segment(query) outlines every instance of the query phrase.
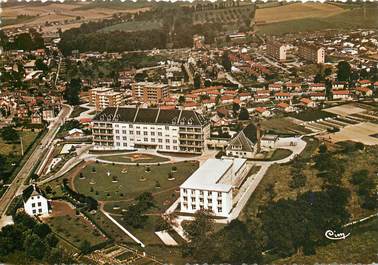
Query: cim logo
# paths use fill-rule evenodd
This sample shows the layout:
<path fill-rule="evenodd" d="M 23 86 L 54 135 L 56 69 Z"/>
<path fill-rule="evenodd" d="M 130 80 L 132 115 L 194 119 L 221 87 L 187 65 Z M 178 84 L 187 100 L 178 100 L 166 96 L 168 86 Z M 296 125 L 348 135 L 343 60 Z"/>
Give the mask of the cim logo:
<path fill-rule="evenodd" d="M 346 239 L 350 234 L 349 232 L 348 234 L 342 233 L 336 233 L 336 231 L 328 230 L 325 233 L 325 237 L 331 240 L 337 240 Z"/>

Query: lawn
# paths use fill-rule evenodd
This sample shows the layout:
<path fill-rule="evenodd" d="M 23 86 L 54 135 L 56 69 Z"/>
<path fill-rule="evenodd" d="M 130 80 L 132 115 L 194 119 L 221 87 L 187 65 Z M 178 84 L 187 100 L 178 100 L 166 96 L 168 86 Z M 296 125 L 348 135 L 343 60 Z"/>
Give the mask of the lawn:
<path fill-rule="evenodd" d="M 148 154 L 142 154 L 134 153 L 132 154 L 114 155 L 104 156 L 100 157 L 101 159 L 114 162 L 118 162 L 137 163 L 156 163 L 169 161 L 169 159 L 164 157 L 157 156 Z"/>
<path fill-rule="evenodd" d="M 274 161 L 283 159 L 287 157 L 292 154 L 292 151 L 291 150 L 278 148 L 278 149 L 275 150 L 270 158 L 271 161 Z"/>
<path fill-rule="evenodd" d="M 280 118 L 275 118 L 264 120 L 262 122 L 262 126 L 264 130 L 267 130 L 273 133 L 282 134 L 292 133 L 297 134 L 302 134 L 311 133 L 311 131 L 302 126 L 296 124 L 289 119 L 291 118 L 285 117 L 278 117 Z"/>
<path fill-rule="evenodd" d="M 144 227 L 139 229 L 134 228 L 126 224 L 125 221 L 122 216 L 113 216 L 118 222 L 128 230 L 144 244 L 147 245 L 163 244 L 163 243 L 155 233 L 155 228 L 158 221 L 162 217 L 158 216 L 148 216 L 147 222 L 146 223 Z"/>
<path fill-rule="evenodd" d="M 369 264 L 378 262 L 377 250 L 378 248 L 378 218 L 373 218 L 375 219 L 354 227 L 350 230 L 350 235 L 347 239 L 336 241 L 325 246 L 318 247 L 315 255 L 305 256 L 302 254 L 297 254 L 285 259 L 274 260 L 274 264 L 314 264 L 319 262 L 327 264 L 334 263 L 344 264 L 349 263 Z"/>
<path fill-rule="evenodd" d="M 78 106 L 74 106 L 74 108 L 69 118 L 74 118 L 80 116 L 81 113 L 86 111 L 90 109 L 84 107 Z"/>
<path fill-rule="evenodd" d="M 79 248 L 81 243 L 86 240 L 93 246 L 106 241 L 108 239 L 102 235 L 99 230 L 92 226 L 92 224 L 81 216 L 69 215 L 64 215 L 60 216 L 55 216 L 44 220 L 49 224 L 53 231 L 70 242 L 74 245 Z"/>
<path fill-rule="evenodd" d="M 104 163 L 94 163 L 87 166 L 81 171 L 83 178 L 78 175 L 74 178 L 74 188 L 80 193 L 91 196 L 97 200 L 106 201 L 132 200 L 143 192 L 159 192 L 167 190 L 173 190 L 186 180 L 198 167 L 198 162 L 183 162 L 172 164 L 165 164 L 147 167 L 134 165 L 130 166 L 106 164 Z M 171 171 L 175 180 L 168 180 L 168 176 Z M 176 167 L 178 171 L 172 172 L 172 167 Z M 160 189 L 156 186 L 160 183 Z M 150 172 L 146 171 L 150 168 Z"/>
<path fill-rule="evenodd" d="M 117 226 L 104 215 L 101 211 L 97 211 L 96 213 L 92 214 L 88 213 L 88 214 L 96 225 L 100 227 L 106 234 L 106 235 L 117 242 L 119 242 L 131 244 L 135 242 L 127 235 Z"/>

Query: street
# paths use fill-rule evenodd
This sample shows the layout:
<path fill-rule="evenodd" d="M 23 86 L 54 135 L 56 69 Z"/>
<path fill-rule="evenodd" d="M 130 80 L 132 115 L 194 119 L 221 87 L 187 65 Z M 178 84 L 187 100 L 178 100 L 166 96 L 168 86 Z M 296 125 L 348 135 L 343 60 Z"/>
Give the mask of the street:
<path fill-rule="evenodd" d="M 4 194 L 0 199 L 0 215 L 2 219 L 5 214 L 13 198 L 21 193 L 25 187 L 24 182 L 29 176 L 34 167 L 38 162 L 42 160 L 45 155 L 49 145 L 51 144 L 58 131 L 60 127 L 69 116 L 72 111 L 72 107 L 68 105 L 62 105 L 62 108 L 56 119 L 50 124 L 48 131 L 41 141 L 39 146 L 35 148 L 35 149 L 23 166 L 14 179 Z M 2 224 L 0 220 L 0 228 Z"/>

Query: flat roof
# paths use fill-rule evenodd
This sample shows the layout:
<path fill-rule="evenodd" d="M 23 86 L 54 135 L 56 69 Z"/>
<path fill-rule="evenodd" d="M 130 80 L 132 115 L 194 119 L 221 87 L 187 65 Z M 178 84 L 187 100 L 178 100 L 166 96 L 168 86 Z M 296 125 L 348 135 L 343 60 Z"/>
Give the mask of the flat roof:
<path fill-rule="evenodd" d="M 238 171 L 245 163 L 247 159 L 237 158 L 224 158 L 220 159 L 210 159 L 206 160 L 204 164 L 193 173 L 180 187 L 181 188 L 203 190 L 219 191 L 223 192 L 227 192 L 234 186 L 225 179 L 223 184 L 222 182 L 222 178 L 231 168 L 233 174 Z"/>

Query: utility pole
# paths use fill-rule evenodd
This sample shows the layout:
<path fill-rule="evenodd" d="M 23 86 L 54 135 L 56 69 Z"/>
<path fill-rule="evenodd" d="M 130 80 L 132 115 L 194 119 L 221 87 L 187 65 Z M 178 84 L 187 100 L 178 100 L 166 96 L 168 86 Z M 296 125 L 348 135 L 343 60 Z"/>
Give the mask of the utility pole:
<path fill-rule="evenodd" d="M 24 156 L 23 142 L 22 138 L 22 134 L 20 132 L 20 138 L 21 152 L 22 156 Z"/>

